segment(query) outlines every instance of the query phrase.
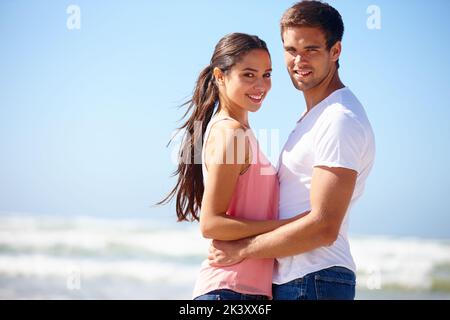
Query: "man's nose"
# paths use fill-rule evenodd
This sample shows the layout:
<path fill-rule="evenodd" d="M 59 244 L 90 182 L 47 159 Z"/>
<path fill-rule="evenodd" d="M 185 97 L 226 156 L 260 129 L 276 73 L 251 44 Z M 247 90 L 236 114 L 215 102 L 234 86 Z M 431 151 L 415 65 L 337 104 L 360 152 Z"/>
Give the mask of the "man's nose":
<path fill-rule="evenodd" d="M 294 59 L 294 63 L 297 64 L 299 64 L 301 62 L 302 58 L 300 54 L 297 54 Z"/>

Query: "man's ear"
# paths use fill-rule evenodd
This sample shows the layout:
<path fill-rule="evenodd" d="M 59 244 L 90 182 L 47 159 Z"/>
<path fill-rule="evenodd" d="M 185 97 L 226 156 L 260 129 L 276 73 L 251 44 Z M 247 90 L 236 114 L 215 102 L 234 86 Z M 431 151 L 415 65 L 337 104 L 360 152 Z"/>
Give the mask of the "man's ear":
<path fill-rule="evenodd" d="M 338 62 L 341 52 L 342 48 L 341 43 L 342 42 L 338 41 L 331 47 L 330 52 L 332 61 L 336 62 L 337 60 Z"/>
<path fill-rule="evenodd" d="M 213 70 L 213 74 L 217 84 L 219 85 L 223 85 L 224 83 L 224 73 L 217 67 L 216 66 Z"/>

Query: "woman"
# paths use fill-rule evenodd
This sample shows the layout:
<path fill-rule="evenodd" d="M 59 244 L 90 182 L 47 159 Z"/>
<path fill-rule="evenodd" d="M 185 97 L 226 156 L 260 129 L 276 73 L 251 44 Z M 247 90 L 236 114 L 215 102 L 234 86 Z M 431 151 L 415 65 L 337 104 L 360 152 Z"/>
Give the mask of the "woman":
<path fill-rule="evenodd" d="M 276 172 L 261 151 L 248 123 L 248 112 L 257 112 L 271 87 L 271 58 L 265 42 L 255 36 L 239 33 L 233 33 L 222 38 L 217 44 L 209 65 L 199 75 L 192 99 L 186 103 L 189 107 L 186 115 L 191 112 L 190 117 L 180 129 L 186 129 L 180 152 L 181 160 L 177 169 L 178 181 L 172 192 L 160 203 L 166 203 L 176 195 L 176 208 L 178 220 L 200 220 L 200 229 L 205 238 L 224 240 L 236 240 L 270 231 L 293 220 L 277 221 L 279 188 Z M 194 290 L 194 298 L 200 300 L 230 299 L 234 300 L 251 299 L 271 299 L 273 259 L 246 259 L 235 265 L 224 267 L 212 267 L 204 260 Z M 201 208 L 201 216 L 196 215 Z M 203 142 L 202 148 L 197 147 Z"/>

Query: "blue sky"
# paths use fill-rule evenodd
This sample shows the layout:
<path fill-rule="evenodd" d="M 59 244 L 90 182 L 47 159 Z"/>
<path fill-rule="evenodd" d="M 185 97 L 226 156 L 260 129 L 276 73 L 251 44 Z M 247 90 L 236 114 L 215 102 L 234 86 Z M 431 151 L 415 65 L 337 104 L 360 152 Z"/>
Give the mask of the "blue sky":
<path fill-rule="evenodd" d="M 305 106 L 302 94 L 293 88 L 284 66 L 278 23 L 282 14 L 294 1 L 220 1 L 0 1 L 0 8 L 0 71 L 0 212 L 69 215 L 92 215 L 106 217 L 137 217 L 175 219 L 173 206 L 151 208 L 175 183 L 169 177 L 175 166 L 170 159 L 172 149 L 165 146 L 184 111 L 176 109 L 191 93 L 199 71 L 208 63 L 216 42 L 229 32 L 244 32 L 258 35 L 267 42 L 273 59 L 273 87 L 261 110 L 249 118 L 254 129 L 279 130 L 280 148 Z M 377 158 L 364 195 L 353 209 L 351 220 L 351 232 L 357 234 L 387 234 L 450 238 L 449 170 L 450 66 L 448 60 L 450 29 L 447 20 L 450 4 L 446 0 L 418 1 L 357 1 L 337 0 L 329 2 L 341 12 L 345 25 L 340 74 L 344 83 L 351 88 L 365 106 L 376 135 Z M 72 3 L 80 8 L 80 29 L 67 29 L 68 8 Z M 381 14 L 381 29 L 369 29 L 367 7 L 377 5 Z M 279 154 L 269 154 L 275 161 Z"/>

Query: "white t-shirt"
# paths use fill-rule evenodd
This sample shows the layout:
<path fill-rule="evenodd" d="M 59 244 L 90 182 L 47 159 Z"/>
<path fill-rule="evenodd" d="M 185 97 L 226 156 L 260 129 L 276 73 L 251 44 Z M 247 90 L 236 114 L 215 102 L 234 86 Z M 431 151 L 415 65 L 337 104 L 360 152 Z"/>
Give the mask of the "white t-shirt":
<path fill-rule="evenodd" d="M 346 87 L 335 91 L 309 111 L 297 124 L 295 128 L 291 133 L 281 153 L 278 168 L 278 174 L 280 182 L 280 196 L 279 213 L 280 219 L 289 218 L 306 211 L 311 210 L 310 195 L 313 168 L 317 166 L 338 167 L 353 169 L 358 173 L 354 192 L 347 212 L 342 223 L 337 240 L 330 246 L 321 247 L 308 252 L 293 256 L 277 259 L 273 279 L 273 283 L 280 284 L 285 283 L 313 272 L 334 266 L 343 266 L 355 272 L 356 268 L 350 250 L 347 233 L 348 227 L 348 213 L 355 202 L 363 193 L 365 182 L 373 165 L 375 153 L 375 144 L 373 131 L 361 104 L 349 89 Z"/>

